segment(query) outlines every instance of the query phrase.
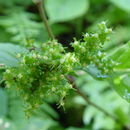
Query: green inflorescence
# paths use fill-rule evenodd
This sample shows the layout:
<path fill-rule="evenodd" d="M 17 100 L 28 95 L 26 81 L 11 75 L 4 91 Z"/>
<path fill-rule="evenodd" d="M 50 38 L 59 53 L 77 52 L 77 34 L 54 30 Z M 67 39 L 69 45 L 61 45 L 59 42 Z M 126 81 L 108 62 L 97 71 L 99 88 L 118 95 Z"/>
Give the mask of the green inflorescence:
<path fill-rule="evenodd" d="M 7 88 L 12 88 L 16 90 L 17 90 L 18 94 L 22 97 L 27 104 L 27 110 L 32 111 L 39 107 L 42 103 L 44 98 L 47 98 L 53 95 L 55 95 L 59 96 L 59 102 L 62 107 L 64 104 L 64 99 L 67 95 L 69 90 L 72 89 L 72 86 L 68 81 L 66 77 L 71 74 L 75 72 L 75 68 L 79 66 L 80 68 L 88 65 L 93 64 L 104 74 L 107 74 L 112 71 L 113 67 L 112 61 L 109 60 L 105 58 L 105 54 L 102 51 L 102 45 L 108 40 L 108 36 L 112 31 L 113 30 L 107 28 L 104 21 L 98 26 L 99 28 L 99 32 L 97 33 L 93 33 L 89 34 L 87 33 L 83 35 L 83 39 L 79 41 L 75 40 L 73 44 L 72 42 L 72 47 L 74 48 L 74 52 L 66 52 L 63 46 L 56 41 L 57 40 L 50 41 L 47 43 L 42 44 L 40 47 L 36 47 L 33 49 L 23 54 L 18 54 L 17 56 L 19 59 L 20 63 L 18 67 L 10 68 L 8 68 L 4 74 L 4 79 L 6 82 Z"/>
<path fill-rule="evenodd" d="M 75 41 L 72 45 L 74 48 L 74 50 L 77 60 L 78 58 L 82 66 L 84 66 L 84 67 L 90 64 L 94 64 L 101 72 L 102 74 L 106 74 L 112 70 L 113 68 L 113 61 L 111 60 L 109 60 L 105 58 L 105 54 L 102 49 L 102 47 L 106 41 L 108 41 L 110 38 L 108 36 L 111 32 L 112 34 L 112 30 L 111 28 L 107 28 L 106 24 L 104 23 L 106 22 L 102 22 L 102 23 L 98 25 L 98 31 L 100 32 L 96 33 L 87 34 L 89 33 L 87 33 L 83 35 L 83 40 L 81 41 Z"/>

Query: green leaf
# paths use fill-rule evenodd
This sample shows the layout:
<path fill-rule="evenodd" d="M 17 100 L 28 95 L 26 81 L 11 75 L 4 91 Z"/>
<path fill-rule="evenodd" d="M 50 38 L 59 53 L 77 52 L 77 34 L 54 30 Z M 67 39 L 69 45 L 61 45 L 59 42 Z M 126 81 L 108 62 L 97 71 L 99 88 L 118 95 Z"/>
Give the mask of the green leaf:
<path fill-rule="evenodd" d="M 59 116 L 57 112 L 53 109 L 52 108 L 49 104 L 45 103 L 42 105 L 41 104 L 41 109 L 46 113 L 52 117 L 56 119 L 58 119 L 58 115 Z"/>
<path fill-rule="evenodd" d="M 130 0 L 109 0 L 118 7 L 128 12 L 130 12 Z"/>
<path fill-rule="evenodd" d="M 22 47 L 17 45 L 15 45 L 8 43 L 2 43 L 4 44 L 0 44 L 0 64 L 3 64 L 9 67 L 16 66 L 18 65 L 18 58 L 17 60 L 16 56 L 18 53 L 22 53 L 26 51 L 27 50 Z"/>
<path fill-rule="evenodd" d="M 97 113 L 96 109 L 92 107 L 89 107 L 85 109 L 83 116 L 83 122 L 86 124 L 90 124 L 91 121 L 94 116 L 95 118 L 95 116 Z"/>
<path fill-rule="evenodd" d="M 119 109 L 118 107 L 115 111 L 115 114 L 119 116 L 120 118 L 121 116 L 120 120 L 122 123 L 123 124 L 128 124 L 130 120 L 128 115 L 127 117 L 126 115 L 120 106 Z"/>
<path fill-rule="evenodd" d="M 110 51 L 110 58 L 117 62 L 118 64 L 118 66 L 117 64 L 115 68 L 118 69 L 123 69 L 121 70 L 129 69 L 130 67 L 130 61 L 129 63 L 130 55 L 130 42 L 128 42 L 128 43 L 123 45 L 119 47 L 119 46 L 113 50 Z"/>
<path fill-rule="evenodd" d="M 10 39 L 8 41 L 14 42 L 17 43 L 17 42 L 23 45 L 23 44 L 27 44 L 29 40 L 33 40 L 37 39 L 37 35 L 38 36 L 40 37 L 41 35 L 39 30 L 42 30 L 43 29 L 43 25 L 42 24 L 35 21 L 36 17 L 36 15 L 32 13 L 26 12 L 21 8 L 15 8 L 15 7 L 11 10 L 13 11 L 7 10 L 8 14 L 9 15 L 1 16 L 0 17 L 0 27 L 1 25 L 4 31 L 5 29 L 5 33 L 9 35 L 9 36 L 11 35 Z M 45 36 L 43 35 L 46 35 L 45 30 L 42 34 L 43 38 L 43 40 Z"/>
<path fill-rule="evenodd" d="M 130 102 L 130 74 L 126 74 L 122 75 L 124 74 L 118 74 L 116 73 L 112 75 L 111 78 L 111 83 L 113 87 L 120 96 L 127 101 Z"/>
<path fill-rule="evenodd" d="M 83 69 L 85 71 L 89 74 L 94 78 L 99 79 L 103 79 L 109 77 L 106 75 L 101 74 L 101 71 L 93 64 L 91 64 L 89 65 Z"/>
<path fill-rule="evenodd" d="M 113 48 L 118 46 L 118 48 L 120 44 L 121 45 L 123 41 L 129 41 L 130 39 L 130 26 L 119 26 L 121 27 L 117 27 L 114 32 L 115 33 L 111 34 L 110 38 L 111 36 L 111 40 L 109 41 L 108 42 L 108 43 L 104 45 L 106 51 L 108 48 L 109 50 L 113 49 Z M 114 15 L 116 12 L 113 12 Z M 120 15 L 122 15 L 121 13 Z"/>
<path fill-rule="evenodd" d="M 76 18 L 85 14 L 88 9 L 89 5 L 88 0 L 55 0 L 57 1 L 53 0 L 46 0 L 45 3 L 47 13 L 51 22 L 61 22 L 71 20 Z"/>
<path fill-rule="evenodd" d="M 129 102 L 130 102 L 130 69 L 129 71 L 130 65 L 130 61 L 129 63 L 130 55 L 130 42 L 128 42 L 128 43 L 121 46 L 115 49 L 110 52 L 111 54 L 111 56 L 110 56 L 113 60 L 117 62 L 117 65 L 115 67 L 115 71 L 112 75 L 111 73 L 111 83 L 113 87 L 116 91 L 121 97 Z"/>
<path fill-rule="evenodd" d="M 31 122 L 27 124 L 24 129 L 29 130 L 50 130 L 48 129 L 52 126 L 56 126 L 57 124 L 55 121 L 47 119 L 43 120 L 45 119 L 35 118 L 31 118 L 30 121 Z"/>
<path fill-rule="evenodd" d="M 7 112 L 7 96 L 4 90 L 2 89 L 0 89 L 0 117 L 3 116 L 5 116 Z"/>

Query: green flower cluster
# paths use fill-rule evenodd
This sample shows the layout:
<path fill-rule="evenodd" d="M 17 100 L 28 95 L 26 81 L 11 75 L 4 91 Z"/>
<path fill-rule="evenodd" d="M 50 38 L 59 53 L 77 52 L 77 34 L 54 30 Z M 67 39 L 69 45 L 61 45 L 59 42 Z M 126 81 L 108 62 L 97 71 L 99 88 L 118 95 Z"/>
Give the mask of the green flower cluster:
<path fill-rule="evenodd" d="M 107 28 L 106 24 L 107 23 L 103 22 L 98 25 L 98 33 L 91 33 L 89 34 L 87 33 L 83 35 L 83 40 L 79 41 L 74 40 L 76 42 L 72 43 L 72 45 L 74 49 L 75 54 L 77 59 L 79 59 L 80 63 L 81 63 L 82 67 L 86 67 L 86 66 L 91 64 L 96 66 L 101 72 L 102 74 L 106 74 L 112 70 L 113 68 L 113 61 L 111 60 L 106 59 L 105 57 L 105 53 L 104 53 L 102 48 L 103 48 L 104 43 L 110 39 L 108 36 L 108 35 L 112 33 L 112 29 L 111 28 Z"/>
<path fill-rule="evenodd" d="M 107 73 L 112 70 L 112 63 L 109 62 L 111 61 L 104 59 L 105 55 L 102 51 L 102 46 L 107 39 L 108 39 L 107 35 L 112 32 L 112 30 L 107 28 L 104 22 L 99 25 L 99 33 L 91 34 L 85 34 L 82 41 L 77 41 L 75 40 L 73 44 L 72 42 L 72 47 L 74 48 L 74 52 L 66 52 L 63 46 L 56 41 L 50 41 L 47 43 L 42 44 L 40 48 L 36 47 L 33 49 L 23 54 L 19 54 L 18 53 L 17 58 L 19 58 L 20 63 L 19 67 L 11 68 L 7 69 L 4 75 L 4 78 L 6 82 L 7 87 L 10 88 L 17 90 L 18 94 L 22 97 L 27 104 L 27 110 L 31 111 L 39 107 L 42 103 L 44 98 L 47 98 L 53 95 L 56 95 L 60 97 L 59 101 L 61 106 L 65 105 L 64 104 L 64 99 L 66 96 L 69 90 L 72 89 L 72 86 L 68 81 L 66 77 L 71 74 L 75 72 L 74 68 L 79 67 L 77 66 L 83 67 L 88 65 L 92 63 L 96 65 L 102 72 L 103 73 Z"/>
<path fill-rule="evenodd" d="M 72 72 L 74 67 L 78 62 L 73 53 L 65 53 L 65 51 L 61 44 L 57 43 L 57 41 L 50 41 L 52 42 L 45 43 L 39 48 L 35 48 L 35 50 L 33 50 L 22 55 L 20 54 L 17 55 L 20 61 L 20 63 L 19 67 L 7 69 L 4 75 L 4 78 L 6 82 L 8 88 L 12 88 L 12 87 L 18 91 L 19 95 L 21 95 L 24 100 L 28 104 L 27 109 L 31 111 L 38 107 L 43 101 L 43 99 L 49 97 L 53 95 L 58 95 L 60 98 L 60 105 L 63 106 L 64 104 L 63 100 L 67 94 L 67 91 L 72 88 L 71 83 L 70 85 L 65 77 L 65 76 Z"/>

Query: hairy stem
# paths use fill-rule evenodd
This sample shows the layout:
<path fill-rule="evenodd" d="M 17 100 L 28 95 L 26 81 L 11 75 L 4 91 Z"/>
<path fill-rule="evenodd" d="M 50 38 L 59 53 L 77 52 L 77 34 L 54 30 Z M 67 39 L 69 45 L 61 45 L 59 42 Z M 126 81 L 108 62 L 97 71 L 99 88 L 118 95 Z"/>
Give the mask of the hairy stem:
<path fill-rule="evenodd" d="M 91 105 L 103 113 L 108 116 L 112 119 L 116 121 L 118 121 L 120 120 L 113 115 L 108 112 L 104 109 L 93 102 L 83 93 L 82 93 L 78 87 L 76 86 L 75 81 L 73 76 L 68 76 L 67 78 L 70 83 L 71 83 L 73 87 L 76 91 L 78 94 L 79 95 L 89 104 Z"/>
<path fill-rule="evenodd" d="M 32 1 L 36 4 L 39 11 L 39 13 L 44 24 L 49 36 L 51 39 L 52 40 L 56 39 L 55 38 L 50 26 L 49 26 L 47 18 L 45 12 L 44 6 L 42 2 L 42 0 L 34 0 Z"/>

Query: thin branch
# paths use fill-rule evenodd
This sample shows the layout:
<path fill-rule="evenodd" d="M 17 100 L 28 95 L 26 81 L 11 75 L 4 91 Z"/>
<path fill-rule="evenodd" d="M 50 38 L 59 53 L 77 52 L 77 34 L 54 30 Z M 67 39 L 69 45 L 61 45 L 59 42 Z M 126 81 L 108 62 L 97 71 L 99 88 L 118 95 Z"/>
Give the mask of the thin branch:
<path fill-rule="evenodd" d="M 42 0 L 34 0 L 32 1 L 36 4 L 39 11 L 39 13 L 43 22 L 45 26 L 49 36 L 51 39 L 52 40 L 56 39 L 55 38 L 53 33 L 48 23 L 47 16 L 46 18 L 44 6 L 42 2 Z"/>
<path fill-rule="evenodd" d="M 71 83 L 73 87 L 76 91 L 86 102 L 94 107 L 103 113 L 108 116 L 112 119 L 116 121 L 118 121 L 120 120 L 113 115 L 108 112 L 104 109 L 93 102 L 83 93 L 82 93 L 78 87 L 76 86 L 74 78 L 75 77 L 69 76 L 67 78 L 70 83 Z"/>

